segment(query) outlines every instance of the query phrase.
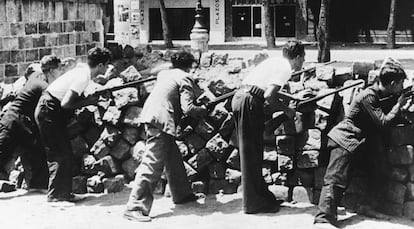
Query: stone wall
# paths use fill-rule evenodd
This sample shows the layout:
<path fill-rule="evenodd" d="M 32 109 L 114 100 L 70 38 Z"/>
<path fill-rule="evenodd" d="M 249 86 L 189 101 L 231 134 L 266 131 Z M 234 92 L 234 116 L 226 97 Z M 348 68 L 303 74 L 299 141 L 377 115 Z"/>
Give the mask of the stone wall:
<path fill-rule="evenodd" d="M 17 77 L 22 75 L 28 65 L 39 60 L 45 55 L 54 54 L 60 57 L 75 57 L 79 59 L 84 58 L 88 49 L 94 46 L 103 44 L 103 31 L 102 18 L 107 0 L 60 0 L 54 1 L 32 0 L 2 0 L 0 3 L 0 81 L 13 82 Z"/>

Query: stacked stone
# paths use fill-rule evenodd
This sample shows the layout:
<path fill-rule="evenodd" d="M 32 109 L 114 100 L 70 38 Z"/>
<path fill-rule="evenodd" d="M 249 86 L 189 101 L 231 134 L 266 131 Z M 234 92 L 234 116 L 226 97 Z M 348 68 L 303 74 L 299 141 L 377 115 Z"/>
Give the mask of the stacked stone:
<path fill-rule="evenodd" d="M 4 80 L 8 83 L 16 81 L 17 77 L 23 75 L 26 68 L 30 63 L 38 61 L 45 55 L 54 54 L 61 58 L 66 57 L 75 57 L 81 59 L 85 59 L 88 50 L 95 46 L 103 45 L 103 27 L 102 22 L 103 12 L 107 0 L 62 0 L 56 1 L 28 0 L 22 1 L 10 0 L 0 1 L 0 80 Z"/>

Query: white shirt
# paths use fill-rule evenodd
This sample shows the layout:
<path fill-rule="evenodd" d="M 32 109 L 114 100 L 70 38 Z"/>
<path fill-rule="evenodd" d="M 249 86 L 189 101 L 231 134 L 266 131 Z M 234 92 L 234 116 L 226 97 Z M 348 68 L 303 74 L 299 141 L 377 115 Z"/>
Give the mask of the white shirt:
<path fill-rule="evenodd" d="M 292 70 L 289 61 L 285 58 L 273 57 L 265 60 L 254 68 L 245 78 L 242 82 L 243 85 L 254 85 L 259 87 L 265 91 L 268 87 L 268 86 L 274 84 L 283 87 L 287 83 L 290 78 L 292 74 Z"/>
<path fill-rule="evenodd" d="M 89 66 L 85 64 L 78 64 L 75 68 L 65 73 L 50 84 L 46 90 L 53 96 L 61 102 L 65 95 L 70 89 L 80 95 L 83 93 L 89 84 L 91 80 L 91 74 Z"/>

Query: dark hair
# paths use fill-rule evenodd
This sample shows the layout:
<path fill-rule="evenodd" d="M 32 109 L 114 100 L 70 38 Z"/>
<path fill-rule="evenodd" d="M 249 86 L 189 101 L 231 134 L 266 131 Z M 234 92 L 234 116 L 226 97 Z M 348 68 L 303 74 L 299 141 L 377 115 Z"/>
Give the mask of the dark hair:
<path fill-rule="evenodd" d="M 43 57 L 40 62 L 41 66 L 41 69 L 44 74 L 46 74 L 50 72 L 51 70 L 56 69 L 60 67 L 61 61 L 57 56 L 53 55 L 47 55 Z"/>
<path fill-rule="evenodd" d="M 282 50 L 283 54 L 283 58 L 284 57 L 288 59 L 293 59 L 297 57 L 297 56 L 301 56 L 305 54 L 304 46 L 301 41 L 295 40 L 289 40 L 284 46 Z"/>
<path fill-rule="evenodd" d="M 406 78 L 407 77 L 405 72 L 401 63 L 391 58 L 386 58 L 383 63 L 380 69 L 379 75 L 379 79 L 383 85 L 388 85 L 393 81 L 399 81 Z"/>
<path fill-rule="evenodd" d="M 195 59 L 193 55 L 190 52 L 186 51 L 180 51 L 176 53 L 174 53 L 171 57 L 171 61 L 174 68 L 177 68 L 184 69 L 192 67 L 192 65 L 195 61 Z"/>
<path fill-rule="evenodd" d="M 105 48 L 95 47 L 88 51 L 88 55 L 87 60 L 89 67 L 93 68 L 100 64 L 100 63 L 105 64 L 111 59 L 111 54 L 109 50 Z"/>
<path fill-rule="evenodd" d="M 108 48 L 110 51 L 112 55 L 111 57 L 111 61 L 121 60 L 122 59 L 124 55 L 123 50 L 121 45 L 116 44 L 114 45 L 113 45 Z"/>
<path fill-rule="evenodd" d="M 125 58 L 129 59 L 134 57 L 135 56 L 135 52 L 133 47 L 129 45 L 126 45 L 123 50 L 124 55 L 124 59 Z"/>

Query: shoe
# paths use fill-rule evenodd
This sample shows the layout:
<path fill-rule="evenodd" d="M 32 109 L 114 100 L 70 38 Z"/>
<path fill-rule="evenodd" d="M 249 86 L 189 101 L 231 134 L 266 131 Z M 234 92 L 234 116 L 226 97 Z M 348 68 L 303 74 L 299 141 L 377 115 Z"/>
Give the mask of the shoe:
<path fill-rule="evenodd" d="M 48 190 L 47 189 L 35 188 L 30 188 L 26 191 L 28 191 L 28 193 L 34 193 L 43 194 L 47 194 L 48 192 Z"/>
<path fill-rule="evenodd" d="M 264 206 L 263 207 L 253 211 L 248 211 L 244 212 L 247 214 L 251 214 L 268 213 L 275 213 L 279 211 L 280 209 L 280 204 L 276 203 L 272 203 L 274 204 L 268 204 Z"/>
<path fill-rule="evenodd" d="M 123 217 L 129 220 L 141 222 L 149 222 L 151 221 L 151 217 L 143 214 L 143 212 L 139 210 L 132 211 L 130 210 L 126 210 L 124 213 Z"/>
<path fill-rule="evenodd" d="M 336 229 L 339 228 L 329 223 L 314 223 L 314 228 L 325 229 Z"/>
<path fill-rule="evenodd" d="M 63 201 L 67 202 L 76 203 L 82 201 L 86 199 L 86 197 L 73 194 L 70 194 L 69 197 L 62 198 L 58 197 L 47 197 L 47 202 L 59 202 Z"/>
<path fill-rule="evenodd" d="M 197 194 L 192 193 L 183 199 L 177 202 L 174 203 L 177 204 L 184 204 L 196 201 L 199 199 L 202 199 L 207 197 L 204 194 L 200 193 L 195 193 Z"/>

